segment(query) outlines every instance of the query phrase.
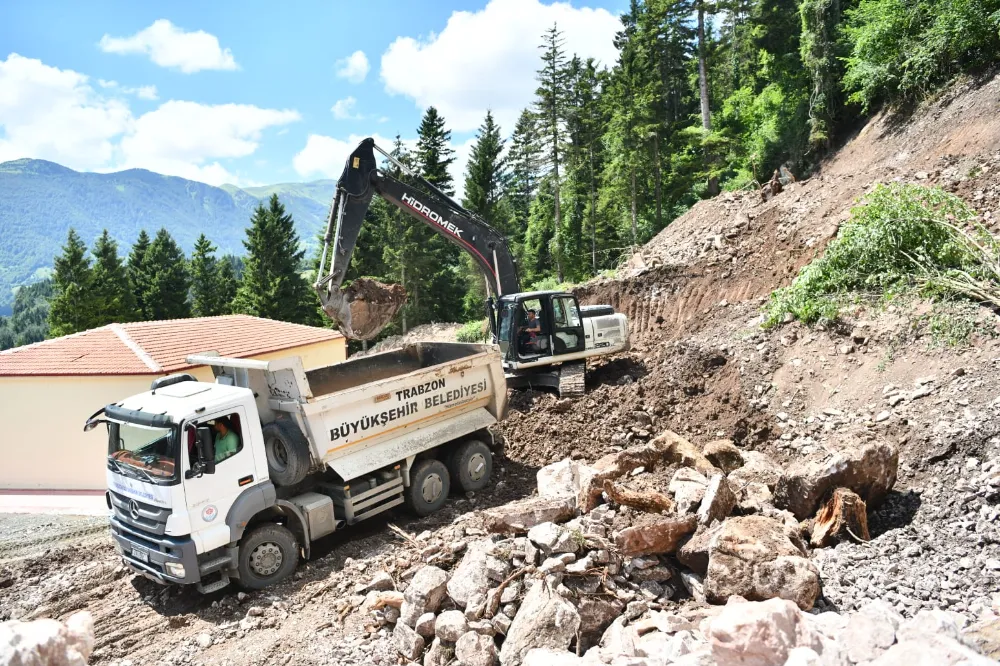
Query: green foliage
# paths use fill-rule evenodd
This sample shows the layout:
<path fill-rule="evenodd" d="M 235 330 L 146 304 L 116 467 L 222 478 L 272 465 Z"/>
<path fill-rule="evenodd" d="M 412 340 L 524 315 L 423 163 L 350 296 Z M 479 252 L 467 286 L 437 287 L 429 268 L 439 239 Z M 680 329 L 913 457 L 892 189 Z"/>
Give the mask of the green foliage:
<path fill-rule="evenodd" d="M 93 291 L 99 308 L 95 311 L 93 325 L 98 326 L 114 322 L 127 322 L 135 320 L 138 314 L 134 295 L 129 283 L 124 264 L 118 254 L 118 246 L 105 229 L 91 250 L 95 260 L 93 272 Z"/>
<path fill-rule="evenodd" d="M 848 11 L 844 31 L 849 49 L 843 86 L 850 94 L 848 100 L 860 104 L 865 111 L 882 102 L 909 102 L 920 98 L 956 74 L 979 69 L 995 62 L 1000 45 L 1000 0 L 861 0 L 857 7 Z"/>
<path fill-rule="evenodd" d="M 145 264 L 145 258 L 151 242 L 146 230 L 142 229 L 131 249 L 126 266 L 126 276 L 130 290 L 133 295 L 136 313 L 139 319 L 146 320 L 148 311 L 145 295 L 149 288 L 150 276 Z"/>
<path fill-rule="evenodd" d="M 48 335 L 48 323 L 49 301 L 53 293 L 52 280 L 44 280 L 33 284 L 19 288 L 16 293 L 11 317 L 0 317 L 0 350 L 30 344 L 44 340 Z"/>
<path fill-rule="evenodd" d="M 226 314 L 230 313 L 237 286 L 232 264 L 225 260 L 216 260 L 215 254 L 216 248 L 203 233 L 196 241 L 190 263 L 191 277 L 191 304 L 193 316 L 200 317 Z"/>
<path fill-rule="evenodd" d="M 850 219 L 820 257 L 804 267 L 791 286 L 773 292 L 767 310 L 765 326 L 772 326 L 782 321 L 787 312 L 806 323 L 836 319 L 839 304 L 858 296 L 880 299 L 918 288 L 932 295 L 973 295 L 979 300 L 988 300 L 992 289 L 993 298 L 1000 302 L 1000 269 L 997 264 L 1000 253 L 998 241 L 981 230 L 974 237 L 961 230 L 974 219 L 974 215 L 961 199 L 936 188 L 894 184 L 879 186 L 852 210 Z"/>
<path fill-rule="evenodd" d="M 86 247 L 74 229 L 70 228 L 62 254 L 55 259 L 55 268 L 53 278 L 53 295 L 48 316 L 49 328 L 53 336 L 61 336 L 83 331 L 94 327 L 95 314 L 98 304 L 93 287 L 93 271 Z"/>
<path fill-rule="evenodd" d="M 459 329 L 456 335 L 456 341 L 463 343 L 478 343 L 483 342 L 489 337 L 489 328 L 485 319 L 473 320 L 466 323 Z"/>
<path fill-rule="evenodd" d="M 191 310 L 188 298 L 190 286 L 190 277 L 183 253 L 171 235 L 165 228 L 161 228 L 157 233 L 144 256 L 142 262 L 144 276 L 142 282 L 144 289 L 141 298 L 144 305 L 143 319 L 147 321 L 186 318 L 191 316 Z"/>
<path fill-rule="evenodd" d="M 261 203 L 255 210 L 243 244 L 247 252 L 243 275 L 233 301 L 233 312 L 294 323 L 318 323 L 314 294 L 299 271 L 305 252 L 300 246 L 293 221 L 275 194 L 270 197 L 267 208 Z"/>

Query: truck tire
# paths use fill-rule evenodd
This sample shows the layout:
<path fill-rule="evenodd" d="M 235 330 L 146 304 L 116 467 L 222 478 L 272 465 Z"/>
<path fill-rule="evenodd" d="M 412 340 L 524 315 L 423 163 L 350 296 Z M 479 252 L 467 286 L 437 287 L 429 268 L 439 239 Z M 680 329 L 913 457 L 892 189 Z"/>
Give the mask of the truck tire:
<path fill-rule="evenodd" d="M 293 533 L 283 526 L 271 522 L 257 527 L 240 541 L 238 568 L 241 586 L 254 590 L 259 590 L 277 583 L 291 575 L 297 566 L 299 555 L 299 546 Z"/>
<path fill-rule="evenodd" d="M 410 486 L 405 489 L 405 498 L 407 506 L 414 514 L 421 517 L 429 515 L 441 508 L 447 499 L 450 489 L 450 476 L 446 465 L 439 460 L 431 459 L 425 459 L 417 462 L 410 473 Z"/>
<path fill-rule="evenodd" d="M 308 473 L 311 463 L 311 457 L 309 443 L 299 428 L 291 420 L 279 420 L 263 426 L 263 433 L 266 457 L 270 479 L 277 486 L 292 486 L 303 480 Z"/>
<path fill-rule="evenodd" d="M 463 492 L 477 492 L 486 488 L 489 484 L 492 468 L 492 454 L 490 448 L 482 441 L 475 439 L 470 439 L 456 445 L 449 459 L 449 470 L 455 485 Z"/>

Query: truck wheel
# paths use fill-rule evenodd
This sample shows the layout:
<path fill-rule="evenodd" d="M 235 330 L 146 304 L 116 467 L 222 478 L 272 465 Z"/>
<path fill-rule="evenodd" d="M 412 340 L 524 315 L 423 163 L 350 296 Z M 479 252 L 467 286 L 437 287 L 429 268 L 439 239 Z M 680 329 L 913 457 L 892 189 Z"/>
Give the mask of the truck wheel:
<path fill-rule="evenodd" d="M 426 516 L 440 509 L 447 499 L 450 489 L 450 477 L 447 467 L 441 461 L 433 459 L 426 459 L 418 462 L 410 472 L 410 486 L 405 489 L 405 497 L 407 506 L 412 512 L 421 517 Z"/>
<path fill-rule="evenodd" d="M 456 446 L 449 460 L 449 471 L 457 487 L 464 492 L 479 492 L 488 486 L 492 470 L 492 454 L 490 448 L 480 440 L 471 439 L 461 443 Z"/>
<path fill-rule="evenodd" d="M 299 545 L 291 531 L 280 525 L 269 523 L 258 527 L 248 534 L 240 543 L 238 567 L 241 585 L 249 589 L 259 590 L 277 583 L 291 575 L 297 566 L 299 555 Z"/>
<path fill-rule="evenodd" d="M 263 426 L 264 445 L 270 479 L 277 486 L 291 486 L 303 480 L 309 471 L 311 460 L 309 443 L 301 431 L 291 420 L 279 420 Z"/>

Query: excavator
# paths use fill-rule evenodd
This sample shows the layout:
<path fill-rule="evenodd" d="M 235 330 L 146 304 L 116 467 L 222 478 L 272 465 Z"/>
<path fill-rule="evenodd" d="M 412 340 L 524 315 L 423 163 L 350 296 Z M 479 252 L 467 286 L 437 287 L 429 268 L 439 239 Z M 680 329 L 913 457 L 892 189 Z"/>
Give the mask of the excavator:
<path fill-rule="evenodd" d="M 370 138 L 365 138 L 348 157 L 330 209 L 315 288 L 325 312 L 348 339 L 373 340 L 406 302 L 406 290 L 399 285 L 388 285 L 366 278 L 357 278 L 342 288 L 365 217 L 374 194 L 401 209 L 468 253 L 484 275 L 488 293 L 486 312 L 492 343 L 500 346 L 507 383 L 511 387 L 544 387 L 557 390 L 562 397 L 583 395 L 586 359 L 625 351 L 629 348 L 628 319 L 608 305 L 580 306 L 575 295 L 565 291 L 522 291 L 513 254 L 502 234 L 381 148 Z M 399 171 L 394 173 L 378 167 L 376 151 Z"/>

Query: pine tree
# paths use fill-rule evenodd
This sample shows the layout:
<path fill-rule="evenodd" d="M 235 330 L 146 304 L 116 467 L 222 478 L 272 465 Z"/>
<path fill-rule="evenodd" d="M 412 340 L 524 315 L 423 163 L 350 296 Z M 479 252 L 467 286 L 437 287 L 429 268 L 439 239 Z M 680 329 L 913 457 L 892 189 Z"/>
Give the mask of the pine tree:
<path fill-rule="evenodd" d="M 226 255 L 217 262 L 218 280 L 220 292 L 219 298 L 220 308 L 218 314 L 229 314 L 233 312 L 233 305 L 238 288 L 239 283 L 239 279 L 234 266 L 234 262 L 227 260 L 232 255 Z"/>
<path fill-rule="evenodd" d="M 160 320 L 186 318 L 191 317 L 191 310 L 188 298 L 190 287 L 190 277 L 183 252 L 166 229 L 161 227 L 144 256 L 142 263 L 146 283 L 142 299 L 145 305 L 147 320 Z"/>
<path fill-rule="evenodd" d="M 416 160 L 423 178 L 449 196 L 454 194 L 452 178 L 448 168 L 454 161 L 454 151 L 450 148 L 451 132 L 445 128 L 445 120 L 432 105 L 426 111 L 422 118 L 418 131 L 418 139 L 416 149 Z"/>
<path fill-rule="evenodd" d="M 542 147 L 537 131 L 535 118 L 529 109 L 524 109 L 519 116 L 512 135 L 508 157 L 508 163 L 510 167 L 510 177 L 507 194 L 510 205 L 512 218 L 508 240 L 518 252 L 523 245 L 532 201 L 536 194 L 540 177 L 540 167 Z"/>
<path fill-rule="evenodd" d="M 554 205 L 554 226 L 553 251 L 559 282 L 565 280 L 562 252 L 561 230 L 562 226 L 560 161 L 563 140 L 563 129 L 567 114 L 568 76 L 562 34 L 555 24 L 543 37 L 542 52 L 542 67 L 537 72 L 538 87 L 536 91 L 537 99 L 536 103 L 539 122 L 539 133 L 546 146 L 546 160 L 552 169 Z"/>
<path fill-rule="evenodd" d="M 227 300 L 223 280 L 223 266 L 228 267 L 228 274 L 232 275 L 232 267 L 226 262 L 219 262 L 214 254 L 217 249 L 205 235 L 201 234 L 196 241 L 190 263 L 191 275 L 191 304 L 193 316 L 199 317 L 223 315 L 228 309 L 231 301 Z M 232 277 L 229 281 L 234 284 L 236 279 Z"/>
<path fill-rule="evenodd" d="M 293 221 L 275 194 L 271 196 L 267 208 L 261 203 L 254 211 L 244 244 L 247 251 L 243 275 L 233 303 L 233 312 L 295 323 L 319 324 L 313 293 L 300 271 L 305 251 L 301 249 Z"/>
<path fill-rule="evenodd" d="M 413 231 L 411 238 L 418 245 L 407 268 L 409 274 L 410 298 L 416 318 L 414 324 L 435 321 L 454 321 L 461 317 L 464 289 L 461 273 L 461 250 L 434 229 L 418 222 L 420 228 Z M 416 163 L 422 177 L 447 195 L 453 195 L 452 178 L 448 170 L 454 159 L 450 143 L 451 133 L 446 128 L 444 119 L 434 107 L 428 107 L 419 126 L 416 153 Z"/>
<path fill-rule="evenodd" d="M 93 291 L 100 306 L 95 315 L 95 326 L 115 322 L 127 322 L 135 320 L 137 316 L 134 294 L 130 286 L 126 270 L 118 253 L 118 246 L 105 229 L 94 245 L 92 251 L 95 261 L 93 272 Z"/>
<path fill-rule="evenodd" d="M 48 318 L 51 335 L 56 336 L 66 335 L 86 330 L 95 326 L 95 309 L 99 304 L 93 290 L 93 271 L 90 260 L 86 255 L 87 248 L 74 229 L 70 228 L 62 254 L 55 259 L 53 278 L 53 295 Z"/>
<path fill-rule="evenodd" d="M 139 234 L 130 252 L 127 263 L 126 272 L 129 287 L 134 299 L 136 318 L 141 321 L 148 321 L 151 317 L 144 297 L 148 289 L 149 277 L 145 265 L 145 257 L 151 242 L 147 232 L 143 229 Z"/>
<path fill-rule="evenodd" d="M 500 128 L 495 122 L 491 111 L 487 111 L 484 121 L 480 127 L 470 155 L 465 178 L 465 193 L 462 205 L 478 215 L 489 224 L 503 231 L 505 226 L 503 220 L 499 219 L 500 204 L 509 181 L 507 162 L 503 155 L 505 142 L 501 136 Z"/>

